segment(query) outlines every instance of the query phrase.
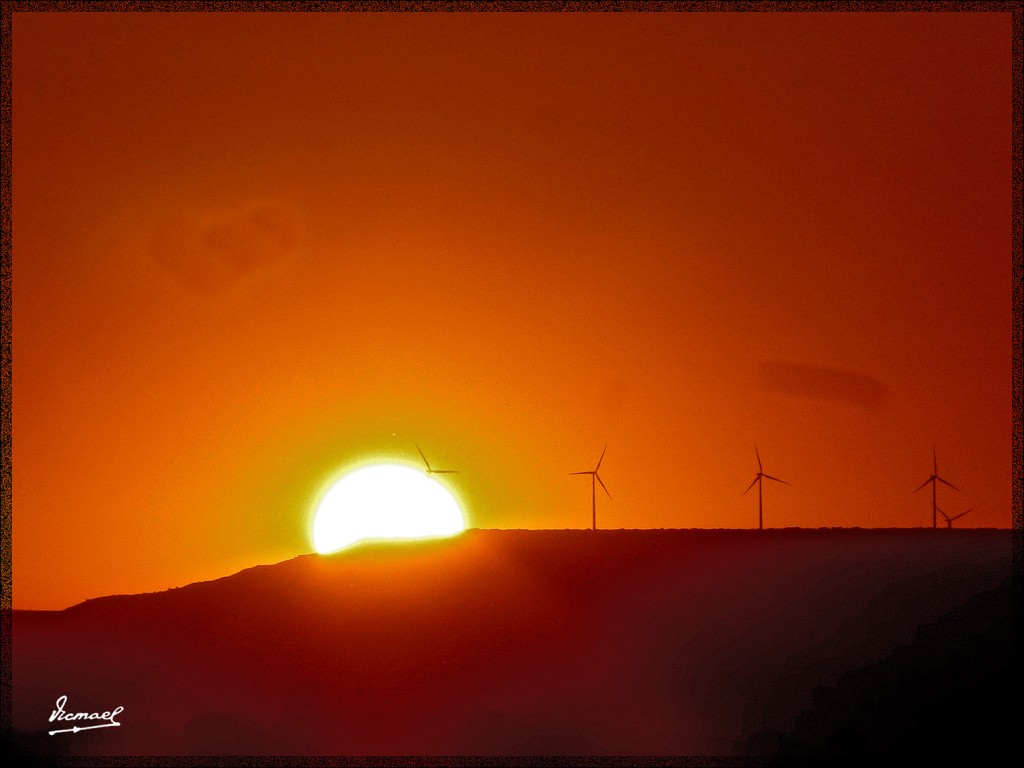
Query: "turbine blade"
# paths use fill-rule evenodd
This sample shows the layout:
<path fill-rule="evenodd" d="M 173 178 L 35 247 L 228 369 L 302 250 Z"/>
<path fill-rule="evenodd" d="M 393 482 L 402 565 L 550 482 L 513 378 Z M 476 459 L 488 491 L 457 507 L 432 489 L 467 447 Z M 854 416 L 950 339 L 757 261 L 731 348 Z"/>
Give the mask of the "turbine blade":
<path fill-rule="evenodd" d="M 742 495 L 745 495 L 758 481 L 761 475 L 757 475 L 752 482 L 743 493 Z"/>
<path fill-rule="evenodd" d="M 933 471 L 937 476 L 937 456 L 935 446 L 933 443 Z"/>
<path fill-rule="evenodd" d="M 972 510 L 968 509 L 950 519 L 954 520 L 958 519 L 966 514 Z"/>
<path fill-rule="evenodd" d="M 954 489 L 959 491 L 959 488 L 945 480 L 940 477 L 936 476 L 936 480 L 945 484 Z"/>
<path fill-rule="evenodd" d="M 937 511 L 942 515 L 945 520 L 949 521 L 950 519 L 948 515 L 940 508 L 936 507 Z"/>
<path fill-rule="evenodd" d="M 461 471 L 451 470 L 432 470 L 432 473 L 438 474 L 439 473 L 443 474 L 456 473 L 461 473 Z"/>
<path fill-rule="evenodd" d="M 755 455 L 756 453 L 759 468 L 759 472 L 763 472 L 763 468 L 759 453 L 755 443 Z"/>
<path fill-rule="evenodd" d="M 581 471 L 579 472 L 575 472 L 569 473 L 567 474 L 574 475 L 588 475 L 595 474 L 594 472 L 590 471 Z"/>
<path fill-rule="evenodd" d="M 598 474 L 595 471 L 594 476 L 600 484 L 605 491 L 610 500 L 612 498 L 610 493 Z"/>
<path fill-rule="evenodd" d="M 420 447 L 416 443 L 416 447 L 422 458 L 429 472 L 430 470 L 430 465 Z"/>
<path fill-rule="evenodd" d="M 912 493 L 915 493 L 919 491 L 925 487 L 931 482 L 932 482 L 932 478 L 930 478 L 927 480 Z"/>
<path fill-rule="evenodd" d="M 596 467 L 595 470 L 595 474 L 599 469 L 600 465 L 603 460 L 603 458 L 607 449 L 607 443 L 603 450 Z"/>
<path fill-rule="evenodd" d="M 786 484 L 790 484 L 788 482 L 772 476 L 766 475 L 764 475 L 765 478 Z"/>

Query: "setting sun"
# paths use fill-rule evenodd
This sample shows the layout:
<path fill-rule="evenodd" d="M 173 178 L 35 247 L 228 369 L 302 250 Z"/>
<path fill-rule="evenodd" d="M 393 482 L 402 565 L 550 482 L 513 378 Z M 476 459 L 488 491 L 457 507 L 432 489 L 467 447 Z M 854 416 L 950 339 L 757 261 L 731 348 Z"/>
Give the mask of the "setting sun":
<path fill-rule="evenodd" d="M 441 483 L 412 468 L 396 465 L 375 465 L 351 472 L 333 484 L 318 503 L 314 518 L 312 534 L 316 551 L 321 554 L 331 553 L 366 539 L 403 539 L 451 536 L 466 529 L 463 513 L 456 499 Z"/>

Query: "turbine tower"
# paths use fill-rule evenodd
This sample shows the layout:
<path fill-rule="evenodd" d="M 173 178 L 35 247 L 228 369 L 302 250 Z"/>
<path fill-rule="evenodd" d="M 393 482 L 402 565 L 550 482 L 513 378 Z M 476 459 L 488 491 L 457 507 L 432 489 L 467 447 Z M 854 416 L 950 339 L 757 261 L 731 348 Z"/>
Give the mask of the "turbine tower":
<path fill-rule="evenodd" d="M 960 491 L 955 485 L 938 476 L 937 471 L 937 460 L 935 448 L 933 444 L 933 473 L 914 493 L 918 492 L 930 483 L 932 484 L 933 518 L 933 529 L 937 527 L 937 509 L 936 486 L 938 482 L 942 482 L 955 490 Z"/>
<path fill-rule="evenodd" d="M 434 474 L 438 474 L 461 473 L 457 470 L 446 470 L 432 469 L 421 448 L 416 444 L 417 449 L 423 459 L 426 466 L 426 472 L 428 476 Z"/>
<path fill-rule="evenodd" d="M 591 475 L 592 479 L 592 530 L 596 530 L 596 483 L 600 483 L 610 500 L 611 498 L 610 493 L 605 485 L 599 476 L 598 471 L 608 445 L 606 445 L 600 457 L 594 471 L 584 471 L 569 473 L 571 475 Z"/>
<path fill-rule="evenodd" d="M 759 454 L 755 444 L 755 453 L 757 457 L 759 470 L 754 479 L 742 495 L 744 495 L 756 484 L 758 485 L 759 507 L 759 530 L 763 530 L 763 507 L 762 484 L 763 479 L 773 480 L 781 483 L 788 484 L 788 482 L 764 473 Z"/>
<path fill-rule="evenodd" d="M 967 514 L 972 509 L 968 509 L 961 513 L 950 518 L 941 508 L 938 508 L 938 512 L 942 515 L 945 520 L 947 524 L 947 529 L 951 529 L 953 521 Z"/>

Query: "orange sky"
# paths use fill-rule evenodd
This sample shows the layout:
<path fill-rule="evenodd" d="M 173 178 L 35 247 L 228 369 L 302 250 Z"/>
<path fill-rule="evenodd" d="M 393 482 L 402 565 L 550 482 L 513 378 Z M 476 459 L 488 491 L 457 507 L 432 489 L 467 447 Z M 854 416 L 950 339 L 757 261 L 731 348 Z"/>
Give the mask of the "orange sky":
<path fill-rule="evenodd" d="M 417 441 L 436 465 L 464 471 L 450 478 L 474 527 L 585 527 L 590 525 L 590 479 L 566 474 L 591 468 L 607 442 L 601 475 L 615 499 L 598 498 L 600 527 L 749 527 L 757 525 L 756 493 L 740 496 L 756 472 L 755 441 L 768 471 L 792 484 L 765 486 L 765 526 L 930 526 L 930 493 L 911 493 L 930 473 L 933 441 L 942 474 L 962 491 L 940 490 L 940 505 L 953 513 L 974 507 L 962 524 L 1010 527 L 1011 403 L 1010 13 L 448 14 L 16 14 L 13 21 L 13 601 L 16 608 L 58 608 L 101 594 L 162 589 L 309 552 L 309 507 L 325 477 L 373 454 L 412 461 Z"/>

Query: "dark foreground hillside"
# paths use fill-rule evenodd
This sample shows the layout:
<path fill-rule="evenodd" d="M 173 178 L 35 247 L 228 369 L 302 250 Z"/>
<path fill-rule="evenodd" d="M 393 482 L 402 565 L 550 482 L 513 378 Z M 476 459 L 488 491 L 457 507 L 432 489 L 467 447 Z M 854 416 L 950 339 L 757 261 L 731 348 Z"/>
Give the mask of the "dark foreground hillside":
<path fill-rule="evenodd" d="M 890 699 L 894 684 L 902 697 L 892 711 L 917 713 L 969 687 L 978 669 L 995 684 L 1009 658 L 1010 531 L 856 530 L 753 531 L 469 531 L 456 539 L 365 547 L 328 557 L 308 556 L 161 593 L 101 598 L 58 612 L 14 612 L 12 718 L 19 747 L 36 754 L 314 754 L 813 755 L 900 749 L 902 728 L 914 739 L 912 717 L 888 713 L 882 735 L 870 721 L 876 699 Z M 123 705 L 120 727 L 48 736 L 50 713 L 60 695 L 68 695 L 68 710 L 99 712 Z M 983 689 L 972 705 L 985 707 Z"/>
<path fill-rule="evenodd" d="M 1010 754 L 1017 744 L 1016 733 L 1021 714 L 1019 666 L 1012 640 L 1019 635 L 1019 615 L 1011 622 L 1013 595 L 1012 577 L 1005 578 L 994 590 L 982 592 L 937 621 L 920 628 L 911 644 L 902 644 L 880 662 L 844 673 L 835 686 L 815 688 L 812 707 L 800 715 L 793 731 L 786 734 L 758 734 L 762 742 L 765 736 L 777 738 L 778 757 L 896 754 L 918 757 L 929 754 L 949 760 L 953 756 L 967 762 L 984 755 Z"/>

